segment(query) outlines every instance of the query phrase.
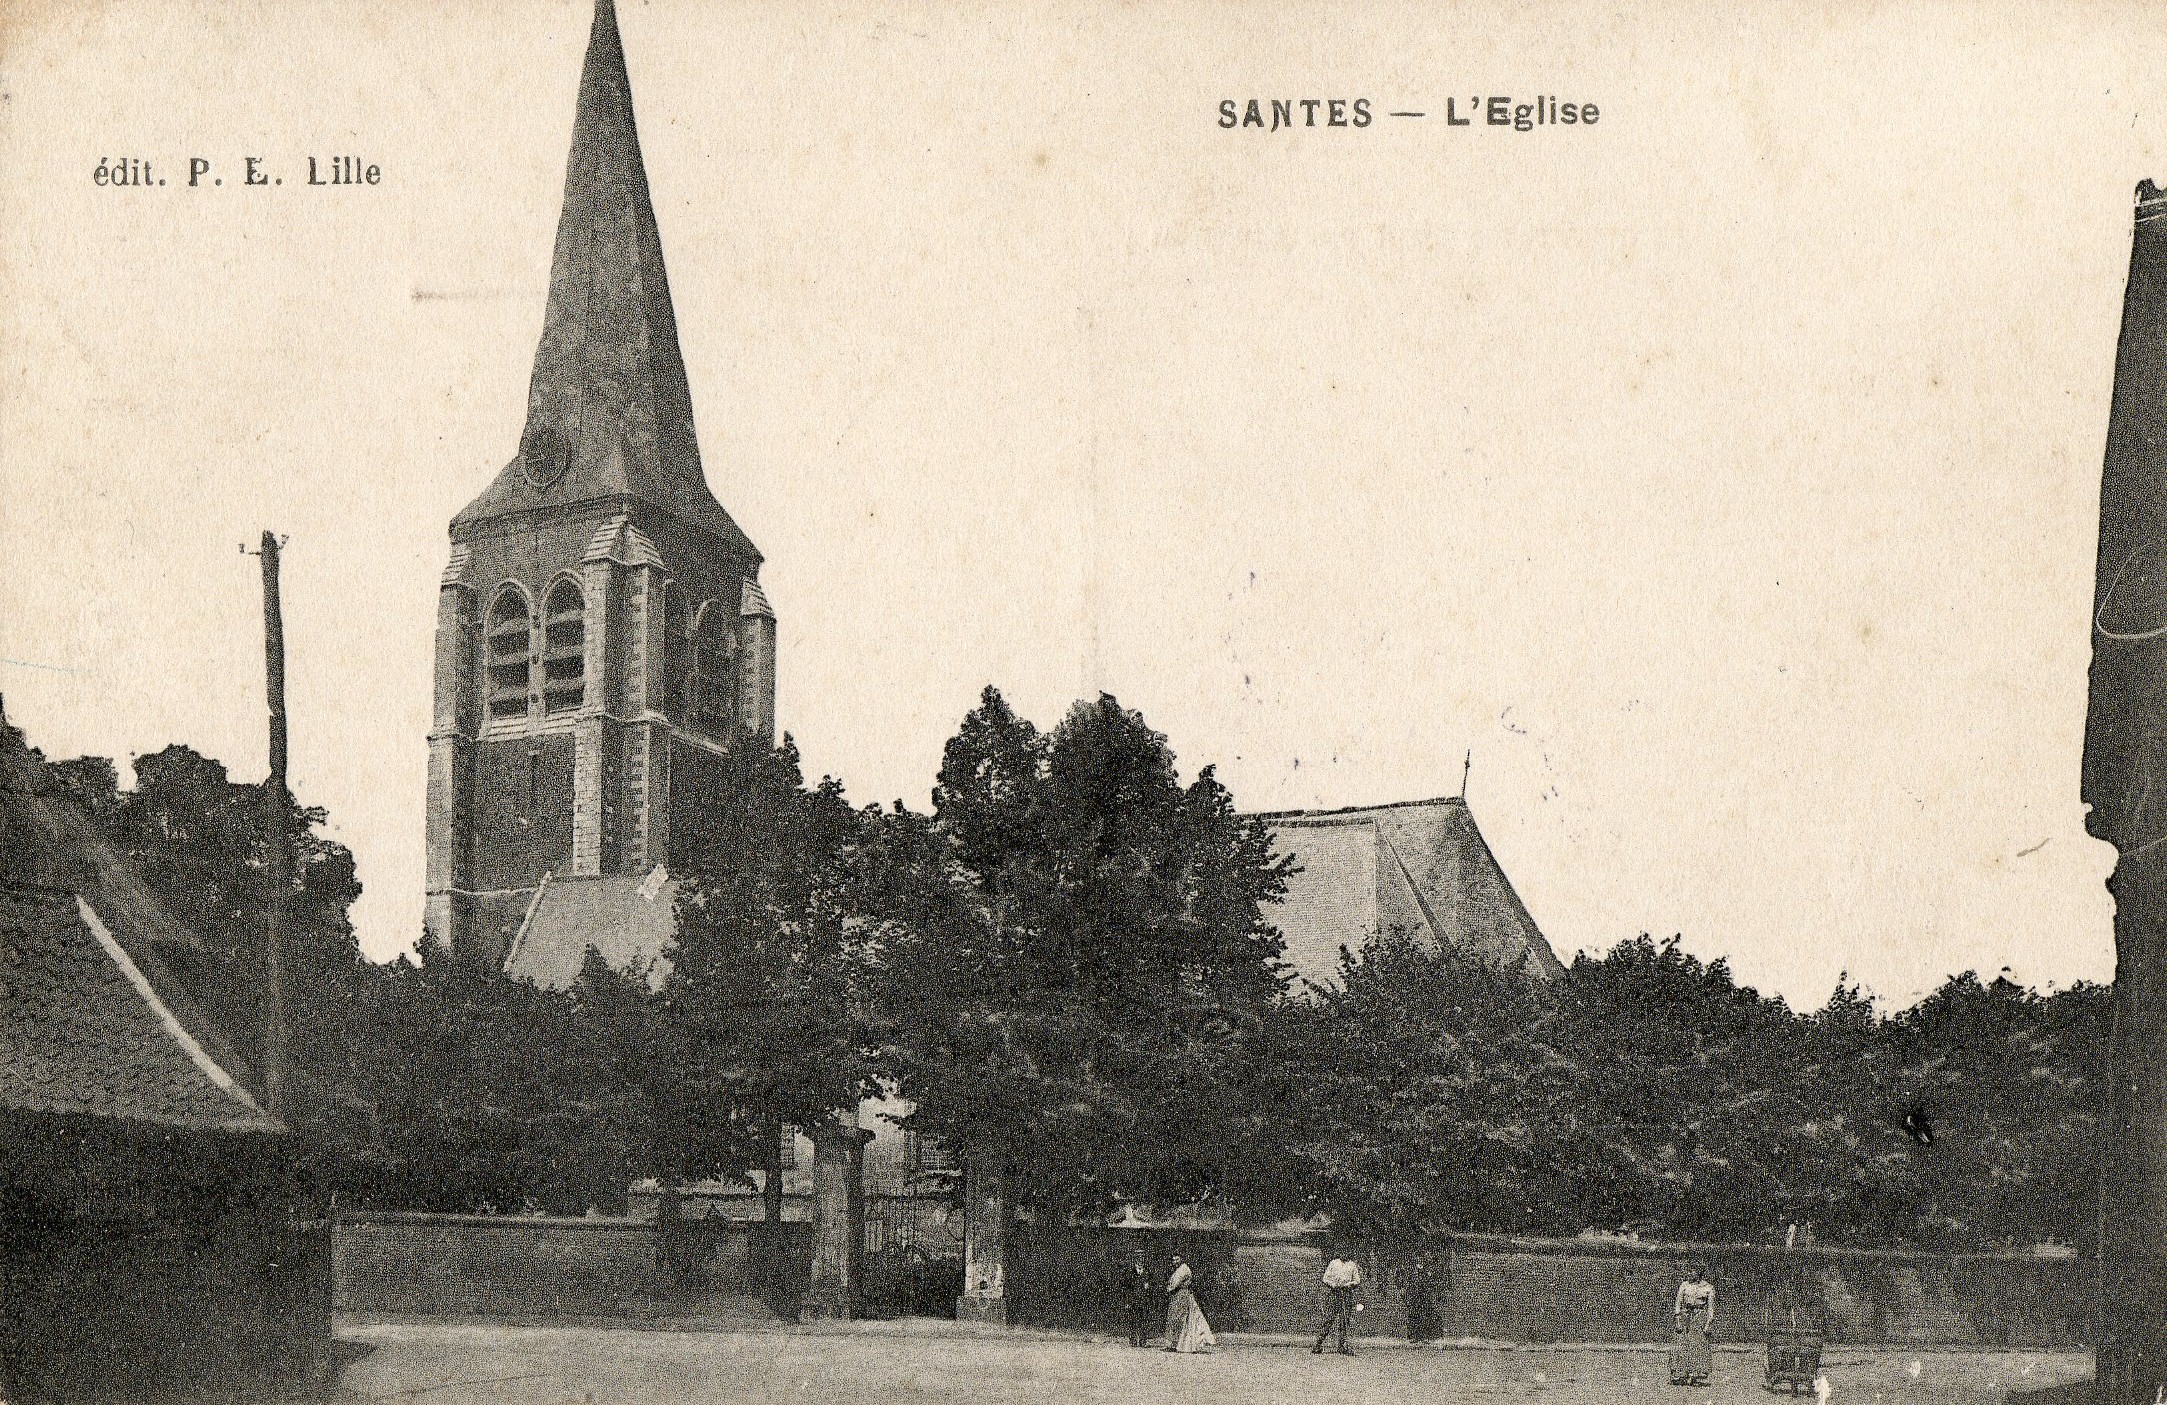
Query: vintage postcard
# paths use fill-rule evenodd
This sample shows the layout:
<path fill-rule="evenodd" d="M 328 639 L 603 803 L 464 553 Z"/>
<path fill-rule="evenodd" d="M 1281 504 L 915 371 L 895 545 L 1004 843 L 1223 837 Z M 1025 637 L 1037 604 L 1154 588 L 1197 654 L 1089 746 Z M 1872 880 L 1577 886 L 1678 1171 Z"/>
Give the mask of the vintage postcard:
<path fill-rule="evenodd" d="M 649 0 L 0 0 L 0 1401 L 1434 1400 L 1488 1393 L 1585 1401 L 2163 1399 L 2167 1396 L 2167 284 L 2167 15 L 2143 3 L 1331 4 Z"/>

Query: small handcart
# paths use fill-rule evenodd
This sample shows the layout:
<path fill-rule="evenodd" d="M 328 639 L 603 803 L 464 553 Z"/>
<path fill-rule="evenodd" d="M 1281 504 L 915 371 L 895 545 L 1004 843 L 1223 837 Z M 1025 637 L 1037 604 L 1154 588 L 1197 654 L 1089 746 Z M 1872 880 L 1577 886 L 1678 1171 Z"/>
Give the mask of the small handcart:
<path fill-rule="evenodd" d="M 1820 1372 L 1825 1330 L 1819 1313 L 1787 1294 L 1770 1303 L 1764 1312 L 1764 1337 L 1767 1343 L 1765 1386 L 1771 1392 L 1781 1389 L 1793 1395 L 1812 1391 Z"/>

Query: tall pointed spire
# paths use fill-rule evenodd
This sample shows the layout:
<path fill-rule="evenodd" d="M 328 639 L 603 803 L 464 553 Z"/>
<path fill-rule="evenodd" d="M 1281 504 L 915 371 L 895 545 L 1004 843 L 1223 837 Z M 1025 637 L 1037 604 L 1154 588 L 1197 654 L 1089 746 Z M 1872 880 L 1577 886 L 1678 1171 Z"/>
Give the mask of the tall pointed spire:
<path fill-rule="evenodd" d="M 704 479 L 661 244 L 637 133 L 629 80 L 612 0 L 597 0 L 578 96 L 543 330 L 535 356 L 519 456 L 453 525 L 538 507 L 621 495 L 652 502 L 750 552 L 750 544 L 717 502 Z"/>
<path fill-rule="evenodd" d="M 2103 1402 L 2151 1402 L 2167 1387 L 2167 1331 L 2156 1309 L 2167 1297 L 2167 990 L 2167 198 L 2147 180 L 2140 184 L 2102 479 L 2089 701 L 2082 784 L 2089 833 L 2115 846 L 2118 858 L 2108 885 L 2115 899 L 2116 966 L 2112 1041 L 2101 1153 L 2100 1235 L 2101 1291 L 2096 1377 Z"/>

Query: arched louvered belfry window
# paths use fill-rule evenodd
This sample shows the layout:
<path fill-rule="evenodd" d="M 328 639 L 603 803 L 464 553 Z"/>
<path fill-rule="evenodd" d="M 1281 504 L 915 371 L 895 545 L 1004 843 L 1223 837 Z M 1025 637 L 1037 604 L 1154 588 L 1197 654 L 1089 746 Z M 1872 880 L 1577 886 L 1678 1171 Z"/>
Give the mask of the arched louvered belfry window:
<path fill-rule="evenodd" d="M 709 601 L 701 609 L 693 638 L 690 724 L 716 737 L 728 736 L 735 719 L 735 674 L 734 641 L 726 625 L 724 613 L 717 602 Z"/>
<path fill-rule="evenodd" d="M 682 721 L 686 715 L 686 693 L 688 676 L 689 628 L 683 591 L 672 585 L 664 588 L 663 633 L 663 659 L 660 710 L 671 719 Z"/>
<path fill-rule="evenodd" d="M 585 623 L 583 594 L 576 583 L 568 579 L 557 582 L 546 599 L 543 660 L 543 692 L 544 712 L 553 713 L 577 710 L 585 701 Z"/>
<path fill-rule="evenodd" d="M 524 717 L 528 714 L 531 664 L 531 624 L 528 600 L 518 586 L 508 585 L 501 589 L 489 609 L 485 632 L 486 678 L 486 717 L 492 721 Z"/>

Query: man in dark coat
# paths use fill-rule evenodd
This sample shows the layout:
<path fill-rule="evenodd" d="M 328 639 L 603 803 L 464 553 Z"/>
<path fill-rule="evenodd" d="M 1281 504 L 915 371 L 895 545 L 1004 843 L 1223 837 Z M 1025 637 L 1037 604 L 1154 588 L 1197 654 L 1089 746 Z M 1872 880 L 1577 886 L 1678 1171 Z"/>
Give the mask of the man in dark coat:
<path fill-rule="evenodd" d="M 1139 1247 L 1133 1250 L 1131 1260 L 1122 1274 L 1123 1295 L 1129 1330 L 1129 1340 L 1132 1347 L 1147 1347 L 1153 1323 L 1157 1320 L 1159 1309 L 1157 1284 L 1147 1266 L 1144 1251 Z"/>
<path fill-rule="evenodd" d="M 1417 1256 L 1409 1275 L 1406 1292 L 1407 1335 L 1409 1342 L 1424 1343 L 1437 1339 L 1441 1334 L 1441 1322 L 1436 1300 L 1432 1266 L 1427 1256 Z"/>

